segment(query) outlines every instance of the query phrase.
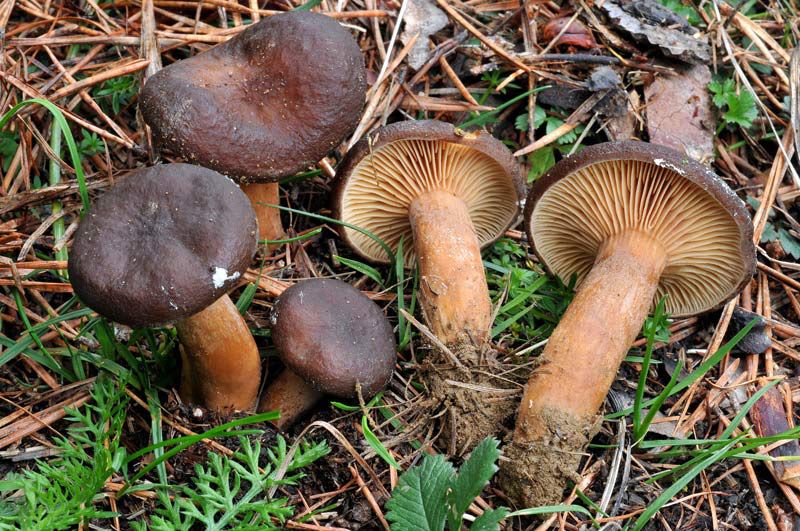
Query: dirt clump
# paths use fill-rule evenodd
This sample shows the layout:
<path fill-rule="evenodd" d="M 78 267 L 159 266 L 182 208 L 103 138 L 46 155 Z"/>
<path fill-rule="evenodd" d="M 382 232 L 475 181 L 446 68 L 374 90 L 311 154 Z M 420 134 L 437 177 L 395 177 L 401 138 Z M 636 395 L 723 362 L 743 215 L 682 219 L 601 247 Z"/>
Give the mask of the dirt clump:
<path fill-rule="evenodd" d="M 501 487 L 510 498 L 530 507 L 556 504 L 560 502 L 567 480 L 577 482 L 580 478 L 576 473 L 583 455 L 583 451 L 599 429 L 601 417 L 575 417 L 556 410 L 549 409 L 544 411 L 543 423 L 547 428 L 547 432 L 537 440 L 525 443 L 513 441 L 508 443 L 503 449 L 504 458 L 500 464 L 501 471 L 500 480 Z"/>
<path fill-rule="evenodd" d="M 451 455 L 461 455 L 468 452 L 483 439 L 490 436 L 502 439 L 507 431 L 516 409 L 521 389 L 520 380 L 513 371 L 516 367 L 506 365 L 498 360 L 496 351 L 488 349 L 481 351 L 472 344 L 462 344 L 450 349 L 459 364 L 455 363 L 449 354 L 437 348 L 432 349 L 427 355 L 423 364 L 422 378 L 434 403 L 442 404 L 439 411 L 443 411 L 442 447 Z"/>

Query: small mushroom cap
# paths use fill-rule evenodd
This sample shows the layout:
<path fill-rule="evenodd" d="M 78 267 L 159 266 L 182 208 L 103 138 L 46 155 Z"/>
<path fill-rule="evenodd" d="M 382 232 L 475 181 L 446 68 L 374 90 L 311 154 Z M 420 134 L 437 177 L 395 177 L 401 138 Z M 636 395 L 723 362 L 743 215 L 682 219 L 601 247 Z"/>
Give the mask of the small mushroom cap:
<path fill-rule="evenodd" d="M 384 388 L 391 378 L 395 363 L 396 349 L 392 328 L 381 308 L 355 288 L 339 280 L 325 279 L 311 279 L 297 283 L 282 293 L 274 307 L 272 317 L 274 343 L 284 364 L 318 391 L 345 399 L 357 398 L 356 383 L 360 383 L 362 396 L 368 399 Z"/>
<path fill-rule="evenodd" d="M 549 270 L 563 278 L 576 274 L 579 282 L 591 269 L 601 244 L 611 236 L 629 230 L 644 232 L 660 242 L 667 254 L 667 262 L 659 283 L 654 302 L 667 295 L 666 310 L 674 316 L 688 316 L 715 308 L 740 291 L 752 276 L 755 268 L 755 254 L 752 223 L 746 207 L 724 181 L 706 167 L 669 148 L 641 141 L 603 143 L 588 147 L 557 164 L 532 187 L 525 208 L 526 231 L 537 254 Z"/>
<path fill-rule="evenodd" d="M 132 327 L 151 326 L 175 321 L 201 311 L 225 293 L 245 271 L 256 250 L 257 227 L 254 213 L 247 197 L 231 180 L 212 170 L 186 164 L 163 164 L 134 172 L 97 200 L 80 224 L 73 241 L 68 268 L 74 291 L 85 304 L 108 318 Z"/>
<path fill-rule="evenodd" d="M 365 98 L 366 74 L 360 49 L 348 30 L 326 15 L 294 11 L 265 18 L 228 41 L 208 51 L 170 65 L 149 79 L 141 94 L 140 108 L 157 144 L 187 159 L 230 176 L 240 182 L 272 182 L 302 170 L 317 162 L 338 145 L 356 127 Z"/>
<path fill-rule="evenodd" d="M 463 131 L 448 123 L 432 120 L 399 122 L 377 129 L 360 140 L 348 153 L 337 171 L 337 179 L 333 209 L 340 220 L 372 232 L 395 250 L 402 237 L 404 244 L 404 260 L 407 267 L 412 267 L 415 262 L 413 235 L 408 213 L 409 206 L 415 198 L 432 191 L 447 191 L 466 202 L 481 248 L 493 243 L 516 221 L 519 210 L 519 199 L 524 192 L 524 185 L 517 164 L 504 144 L 484 131 Z M 388 258 L 380 245 L 367 235 L 346 227 L 341 227 L 342 238 L 361 256 L 373 262 L 388 263 Z"/>

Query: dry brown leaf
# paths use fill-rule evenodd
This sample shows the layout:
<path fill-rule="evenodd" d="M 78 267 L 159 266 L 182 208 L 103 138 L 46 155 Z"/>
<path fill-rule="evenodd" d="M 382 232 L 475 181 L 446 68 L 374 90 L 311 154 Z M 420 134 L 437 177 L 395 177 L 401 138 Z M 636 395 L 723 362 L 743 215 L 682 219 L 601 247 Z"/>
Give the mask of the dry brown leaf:
<path fill-rule="evenodd" d="M 407 60 L 410 67 L 417 71 L 426 63 L 430 55 L 429 46 L 429 37 L 448 25 L 448 16 L 430 0 L 408 0 L 408 5 L 404 20 L 404 30 L 400 38 L 403 43 L 408 43 L 415 34 L 420 34 L 408 55 Z"/>
<path fill-rule="evenodd" d="M 652 0 L 634 0 L 629 2 L 617 1 L 607 1 L 602 4 L 601 8 L 615 25 L 626 31 L 638 42 L 646 42 L 659 48 L 665 55 L 691 63 L 700 63 L 710 61 L 710 48 L 707 42 L 695 37 L 699 30 L 689 25 L 686 20 Z"/>
<path fill-rule="evenodd" d="M 714 124 L 707 87 L 711 80 L 711 72 L 707 66 L 698 64 L 690 67 L 676 69 L 677 76 L 659 76 L 645 88 L 647 123 L 648 134 L 651 142 L 673 148 L 701 162 L 707 162 L 713 159 L 713 144 Z"/>

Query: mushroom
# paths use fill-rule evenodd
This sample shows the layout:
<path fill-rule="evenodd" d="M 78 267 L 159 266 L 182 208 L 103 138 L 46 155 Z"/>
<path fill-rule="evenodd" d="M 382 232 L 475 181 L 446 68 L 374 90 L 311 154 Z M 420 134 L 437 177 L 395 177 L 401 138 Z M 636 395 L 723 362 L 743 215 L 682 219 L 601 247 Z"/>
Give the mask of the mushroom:
<path fill-rule="evenodd" d="M 279 204 L 278 180 L 303 170 L 320 160 L 355 129 L 365 98 L 366 76 L 360 48 L 347 30 L 334 20 L 324 15 L 299 10 L 269 17 L 251 26 L 228 41 L 208 51 L 170 65 L 150 78 L 141 93 L 140 108 L 146 123 L 151 127 L 155 143 L 182 157 L 235 178 L 250 198 L 257 215 L 262 240 L 278 240 L 284 235 L 279 210 L 270 206 Z"/>
<path fill-rule="evenodd" d="M 617 142 L 591 146 L 557 164 L 533 186 L 526 203 L 525 218 L 527 234 L 542 263 L 553 273 L 567 279 L 575 275 L 580 283 L 574 299 L 549 340 L 541 358 L 544 364 L 535 370 L 528 383 L 517 416 L 513 441 L 504 452 L 503 479 L 506 493 L 523 506 L 551 504 L 560 499 L 567 478 L 574 476 L 583 450 L 598 429 L 598 413 L 620 365 L 654 303 L 665 297 L 666 311 L 679 318 L 714 309 L 739 292 L 753 274 L 755 263 L 752 223 L 743 202 L 709 169 L 666 147 L 639 142 Z"/>
<path fill-rule="evenodd" d="M 391 378 L 395 363 L 396 349 L 392 328 L 380 307 L 355 288 L 339 280 L 325 279 L 312 279 L 299 282 L 283 292 L 275 304 L 271 318 L 273 340 L 285 369 L 265 392 L 258 408 L 260 412 L 279 410 L 282 416 L 274 423 L 281 429 L 293 423 L 325 395 L 331 395 L 343 399 L 370 398 L 386 387 Z"/>
<path fill-rule="evenodd" d="M 501 142 L 485 132 L 465 132 L 446 123 L 431 120 L 402 122 L 380 128 L 356 144 L 346 156 L 337 172 L 338 180 L 333 208 L 342 221 L 369 231 L 395 249 L 403 239 L 405 267 L 413 267 L 416 260 L 420 271 L 420 300 L 425 318 L 435 335 L 448 346 L 475 342 L 480 345 L 488 341 L 492 318 L 492 310 L 480 250 L 497 240 L 518 216 L 518 191 L 522 186 L 518 168 L 509 151 Z M 343 226 L 341 236 L 359 255 L 373 262 L 388 263 L 389 259 L 377 241 L 362 232 Z"/>
<path fill-rule="evenodd" d="M 135 171 L 97 201 L 88 215 L 81 221 L 73 241 L 68 268 L 72 285 L 77 296 L 88 306 L 109 319 L 133 327 L 154 326 L 174 322 L 182 345 L 183 372 L 180 393 L 183 400 L 219 411 L 232 409 L 245 410 L 254 406 L 259 387 L 260 357 L 247 325 L 226 293 L 245 271 L 256 250 L 257 226 L 254 213 L 247 198 L 231 180 L 211 170 L 186 164 L 165 164 Z"/>
<path fill-rule="evenodd" d="M 501 142 L 485 132 L 467 132 L 438 121 L 413 121 L 393 124 L 376 130 L 353 147 L 339 167 L 333 210 L 342 221 L 375 234 L 395 251 L 403 240 L 403 258 L 406 268 L 418 263 L 420 278 L 419 298 L 425 321 L 445 348 L 435 348 L 425 359 L 424 377 L 429 395 L 449 412 L 444 424 L 444 439 L 451 453 L 467 451 L 485 437 L 494 434 L 513 413 L 514 402 L 510 400 L 506 380 L 491 376 L 502 371 L 494 354 L 488 347 L 492 318 L 492 308 L 480 250 L 498 239 L 517 218 L 519 194 L 522 184 L 517 165 L 508 150 Z M 388 262 L 389 258 L 379 243 L 364 233 L 342 226 L 341 236 L 361 257 L 374 262 Z"/>

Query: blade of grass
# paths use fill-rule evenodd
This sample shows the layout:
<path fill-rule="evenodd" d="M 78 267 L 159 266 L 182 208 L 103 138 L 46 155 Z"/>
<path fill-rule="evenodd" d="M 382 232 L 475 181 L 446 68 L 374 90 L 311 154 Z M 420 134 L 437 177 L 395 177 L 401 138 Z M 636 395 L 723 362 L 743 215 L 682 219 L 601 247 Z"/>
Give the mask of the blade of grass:
<path fill-rule="evenodd" d="M 57 186 L 61 180 L 61 167 L 58 160 L 61 156 L 62 144 L 62 131 L 59 121 L 53 120 L 51 126 L 51 131 L 50 146 L 55 156 L 49 160 L 49 186 Z M 63 216 L 54 221 L 52 228 L 54 240 L 58 241 L 64 236 L 65 226 Z M 55 260 L 68 261 L 68 253 L 66 245 L 55 252 Z M 51 206 L 52 214 L 55 215 L 62 213 L 63 206 L 60 200 L 57 199 L 52 202 Z M 62 270 L 57 273 L 63 278 L 67 278 L 67 270 Z"/>
<path fill-rule="evenodd" d="M 361 424 L 365 439 L 370 446 L 376 453 L 379 456 L 388 464 L 394 468 L 400 471 L 400 466 L 386 448 L 372 431 L 368 424 L 368 420 L 366 415 L 363 415 Z"/>
<path fill-rule="evenodd" d="M 713 367 L 719 363 L 725 355 L 726 355 L 745 337 L 756 323 L 756 318 L 744 327 L 730 340 L 705 361 L 694 371 L 676 385 L 670 392 L 669 396 L 672 396 L 686 388 L 703 376 Z M 606 419 L 610 420 L 622 417 L 633 413 L 633 406 L 620 411 L 606 415 Z M 650 407 L 655 401 L 655 399 L 651 399 L 641 403 L 641 407 Z"/>
<path fill-rule="evenodd" d="M 404 237 L 400 238 L 394 262 L 394 271 L 397 283 L 397 305 L 398 309 L 397 313 L 398 319 L 398 344 L 403 344 L 405 339 L 408 325 L 407 321 L 403 314 L 405 308 L 404 289 L 404 276 L 405 272 L 404 265 Z"/>
<path fill-rule="evenodd" d="M 343 264 L 375 281 L 382 289 L 384 286 L 384 281 L 379 271 L 371 266 L 359 261 L 342 257 L 337 255 L 333 257 Z"/>
<path fill-rule="evenodd" d="M 458 125 L 458 128 L 467 128 L 473 125 L 479 124 L 489 116 L 500 113 L 507 108 L 527 98 L 531 95 L 551 87 L 548 85 L 546 86 L 538 87 L 523 93 L 507 101 L 490 111 L 485 111 L 470 119 Z"/>
<path fill-rule="evenodd" d="M 274 240 L 259 240 L 259 245 L 277 245 L 295 242 L 299 241 L 303 241 L 311 238 L 321 233 L 323 228 L 318 227 L 306 233 L 294 237 L 282 239 Z"/>
<path fill-rule="evenodd" d="M 266 206 L 288 212 L 333 224 L 346 227 L 361 233 L 374 240 L 384 251 L 389 259 L 389 263 L 395 263 L 395 255 L 387 244 L 381 239 L 373 233 L 357 226 L 337 219 L 313 213 L 279 205 L 259 202 L 258 205 Z"/>
<path fill-rule="evenodd" d="M 0 118 L 0 130 L 2 130 L 18 111 L 24 107 L 30 105 L 40 105 L 46 108 L 53 116 L 54 121 L 58 123 L 68 147 L 68 148 L 77 179 L 79 192 L 82 204 L 81 217 L 88 211 L 90 204 L 86 179 L 83 171 L 81 158 L 75 141 L 65 117 L 59 108 L 54 104 L 46 99 L 38 98 L 33 98 L 21 102 L 15 105 Z"/>
<path fill-rule="evenodd" d="M 657 512 L 698 475 L 709 466 L 723 458 L 724 453 L 737 443 L 743 437 L 738 437 L 698 462 L 693 468 L 669 487 L 650 505 L 645 510 L 634 523 L 633 530 L 640 531 L 650 520 Z"/>

